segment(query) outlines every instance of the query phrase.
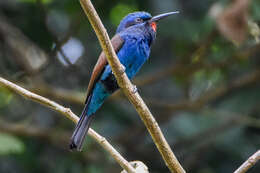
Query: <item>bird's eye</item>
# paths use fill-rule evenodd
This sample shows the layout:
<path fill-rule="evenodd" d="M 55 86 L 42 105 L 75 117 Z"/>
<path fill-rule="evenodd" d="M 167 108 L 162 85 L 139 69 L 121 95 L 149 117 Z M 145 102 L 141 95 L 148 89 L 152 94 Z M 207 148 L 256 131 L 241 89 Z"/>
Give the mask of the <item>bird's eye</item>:
<path fill-rule="evenodd" d="M 139 23 L 143 22 L 143 19 L 139 18 L 137 18 L 136 17 L 135 22 Z"/>

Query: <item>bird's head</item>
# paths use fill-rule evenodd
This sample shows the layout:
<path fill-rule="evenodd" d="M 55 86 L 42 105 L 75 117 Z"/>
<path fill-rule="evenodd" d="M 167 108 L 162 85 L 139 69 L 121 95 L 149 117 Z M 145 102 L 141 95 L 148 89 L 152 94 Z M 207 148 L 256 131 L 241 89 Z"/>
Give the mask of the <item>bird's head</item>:
<path fill-rule="evenodd" d="M 131 26 L 142 24 L 148 24 L 148 26 L 152 28 L 154 32 L 156 32 L 157 26 L 157 22 L 162 19 L 168 16 L 178 13 L 178 11 L 176 11 L 174 12 L 165 13 L 152 17 L 150 13 L 144 12 L 137 12 L 131 13 L 124 17 L 121 21 L 118 27 L 116 32 L 118 33 Z"/>

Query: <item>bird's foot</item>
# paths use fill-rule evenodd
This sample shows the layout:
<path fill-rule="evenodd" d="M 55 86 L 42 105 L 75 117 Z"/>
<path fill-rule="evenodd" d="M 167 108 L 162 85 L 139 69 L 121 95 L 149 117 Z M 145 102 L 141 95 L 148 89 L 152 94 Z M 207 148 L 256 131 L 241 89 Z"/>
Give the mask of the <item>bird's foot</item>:
<path fill-rule="evenodd" d="M 121 69 L 120 70 L 122 74 L 125 72 L 126 68 L 122 63 L 121 65 Z"/>
<path fill-rule="evenodd" d="M 135 86 L 137 85 L 133 85 L 132 92 L 134 94 L 138 91 L 137 87 Z"/>

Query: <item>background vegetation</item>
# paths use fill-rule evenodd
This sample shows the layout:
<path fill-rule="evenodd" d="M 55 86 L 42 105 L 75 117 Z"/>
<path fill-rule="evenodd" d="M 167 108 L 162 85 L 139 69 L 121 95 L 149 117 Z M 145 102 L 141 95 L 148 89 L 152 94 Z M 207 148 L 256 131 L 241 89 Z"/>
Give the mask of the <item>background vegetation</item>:
<path fill-rule="evenodd" d="M 153 46 L 150 58 L 135 79 L 134 82 L 156 118 L 173 150 L 187 172 L 202 173 L 231 172 L 259 148 L 260 111 L 259 106 L 260 98 L 259 43 L 260 2 L 245 0 L 226 1 L 208 0 L 200 1 L 190 0 L 139 1 L 135 0 L 115 1 L 105 1 L 97 0 L 93 2 L 111 38 L 122 17 L 132 11 L 147 11 L 154 15 L 165 12 L 179 10 L 180 14 L 160 22 L 158 28 L 157 40 Z M 78 2 L 70 0 L 1 0 L 0 5 L 0 75 L 17 83 L 32 91 L 52 99 L 72 109 L 75 113 L 80 114 L 83 107 L 85 93 L 91 72 L 101 50 L 96 37 Z M 0 86 L 0 172 L 21 173 L 29 172 L 50 173 L 90 172 L 94 173 L 109 172 L 120 172 L 121 168 L 104 150 L 91 139 L 87 138 L 84 152 L 74 153 L 68 151 L 69 139 L 75 124 L 40 105 L 24 99 Z M 169 172 L 135 110 L 120 92 L 107 100 L 97 114 L 91 127 L 107 138 L 127 160 L 142 160 L 149 168 L 150 172 Z M 256 173 L 260 171 L 259 163 L 249 171 Z"/>

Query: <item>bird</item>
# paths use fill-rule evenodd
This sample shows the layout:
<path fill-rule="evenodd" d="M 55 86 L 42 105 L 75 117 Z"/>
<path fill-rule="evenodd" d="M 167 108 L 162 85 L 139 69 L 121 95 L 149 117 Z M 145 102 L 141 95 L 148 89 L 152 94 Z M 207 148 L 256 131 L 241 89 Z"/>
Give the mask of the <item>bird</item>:
<path fill-rule="evenodd" d="M 150 54 L 150 50 L 153 43 L 156 37 L 157 27 L 158 21 L 171 15 L 178 13 L 178 11 L 170 12 L 157 15 L 153 17 L 150 13 L 141 11 L 137 11 L 139 12 L 134 12 L 127 15 L 122 19 L 117 28 L 116 33 L 111 40 L 112 45 L 121 63 L 125 70 L 125 72 L 129 79 L 132 79 L 148 59 Z M 90 125 L 96 112 L 110 95 L 119 89 L 116 79 L 113 73 L 111 68 L 106 59 L 104 52 L 101 52 L 98 60 L 92 72 L 87 90 L 85 105 L 78 122 L 72 135 L 70 143 L 70 150 L 82 151 L 84 141 Z"/>

